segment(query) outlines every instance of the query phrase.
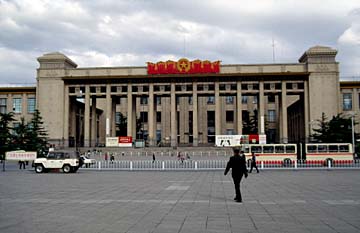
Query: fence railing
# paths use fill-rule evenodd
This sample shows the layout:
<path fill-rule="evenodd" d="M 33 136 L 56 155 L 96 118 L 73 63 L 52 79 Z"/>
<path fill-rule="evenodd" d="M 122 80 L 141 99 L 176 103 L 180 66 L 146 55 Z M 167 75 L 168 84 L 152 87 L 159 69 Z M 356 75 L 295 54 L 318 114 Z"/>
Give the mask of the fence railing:
<path fill-rule="evenodd" d="M 153 161 L 149 160 L 123 161 L 115 160 L 117 161 L 97 161 L 96 163 L 82 167 L 82 169 L 101 170 L 174 170 L 221 170 L 225 169 L 228 160 L 166 160 L 161 161 L 159 160 Z M 263 170 L 270 169 L 337 169 L 356 168 L 360 168 L 360 160 L 340 161 L 303 161 L 300 160 L 296 161 L 283 162 L 279 161 L 265 161 L 257 162 L 258 168 Z M 248 169 L 250 169 L 250 164 L 248 164 Z"/>

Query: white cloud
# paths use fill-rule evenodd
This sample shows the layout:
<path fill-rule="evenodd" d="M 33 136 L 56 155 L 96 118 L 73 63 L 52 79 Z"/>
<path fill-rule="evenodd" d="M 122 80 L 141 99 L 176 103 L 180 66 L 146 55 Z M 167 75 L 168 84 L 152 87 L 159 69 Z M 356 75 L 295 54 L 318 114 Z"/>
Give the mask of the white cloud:
<path fill-rule="evenodd" d="M 339 38 L 339 43 L 351 45 L 356 45 L 360 46 L 360 25 L 358 26 L 353 26 L 347 29 Z"/>
<path fill-rule="evenodd" d="M 296 62 L 305 50 L 317 44 L 330 46 L 339 49 L 338 60 L 344 73 L 356 72 L 354 57 L 359 57 L 360 51 L 350 47 L 358 44 L 360 39 L 359 6 L 358 0 L 350 0 L 344 1 L 330 0 L 325 3 L 321 0 L 303 1 L 281 0 L 211 0 L 207 1 L 191 0 L 178 1 L 112 0 L 59 0 L 55 1 L 47 0 L 0 0 L 0 83 L 9 82 L 8 76 L 13 80 L 28 80 L 24 77 L 33 77 L 37 67 L 36 57 L 46 52 L 59 51 L 72 58 L 80 67 L 97 66 L 121 66 L 144 65 L 146 61 L 175 60 L 185 56 L 192 59 L 222 60 L 223 64 L 232 63 L 272 63 L 272 38 L 275 39 L 276 62 Z"/>

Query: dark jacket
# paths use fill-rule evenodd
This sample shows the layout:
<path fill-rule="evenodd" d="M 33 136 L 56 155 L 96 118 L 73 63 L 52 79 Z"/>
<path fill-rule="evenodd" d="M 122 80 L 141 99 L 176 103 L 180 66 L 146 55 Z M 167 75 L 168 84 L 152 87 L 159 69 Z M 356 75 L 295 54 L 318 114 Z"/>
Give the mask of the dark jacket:
<path fill-rule="evenodd" d="M 226 175 L 229 171 L 231 167 L 232 169 L 232 175 L 233 177 L 237 177 L 242 175 L 245 174 L 247 175 L 247 169 L 246 164 L 245 155 L 235 155 L 231 157 L 227 164 L 224 174 Z"/>

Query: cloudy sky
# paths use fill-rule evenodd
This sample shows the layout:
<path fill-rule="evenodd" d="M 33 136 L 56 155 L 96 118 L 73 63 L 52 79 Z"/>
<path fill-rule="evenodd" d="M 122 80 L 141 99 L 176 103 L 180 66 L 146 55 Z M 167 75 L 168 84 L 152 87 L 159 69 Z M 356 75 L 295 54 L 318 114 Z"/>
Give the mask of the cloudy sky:
<path fill-rule="evenodd" d="M 36 83 L 37 58 L 45 53 L 57 51 L 64 53 L 81 67 L 104 66 L 145 66 L 146 61 L 176 60 L 182 57 L 215 60 L 221 60 L 223 64 L 273 63 L 273 53 L 272 40 L 275 42 L 275 62 L 280 63 L 284 62 L 295 63 L 305 50 L 315 45 L 324 45 L 338 49 L 337 59 L 340 63 L 340 76 L 360 76 L 360 0 L 293 0 L 184 0 L 178 1 L 164 0 L 23 0 L 0 0 L 0 84 L 15 84 Z"/>

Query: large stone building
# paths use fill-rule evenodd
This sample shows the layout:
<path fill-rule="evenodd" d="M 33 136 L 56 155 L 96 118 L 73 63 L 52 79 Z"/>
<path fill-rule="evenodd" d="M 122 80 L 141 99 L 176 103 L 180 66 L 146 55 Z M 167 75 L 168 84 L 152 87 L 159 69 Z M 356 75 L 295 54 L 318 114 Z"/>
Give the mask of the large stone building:
<path fill-rule="evenodd" d="M 176 73 L 149 74 L 149 67 L 110 67 L 78 68 L 76 63 L 61 53 L 49 53 L 38 58 L 40 65 L 37 71 L 37 88 L 0 88 L 0 108 L 1 112 L 14 110 L 16 114 L 21 115 L 18 111 L 19 98 L 22 98 L 22 110 L 26 109 L 36 93 L 36 105 L 42 115 L 52 143 L 65 146 L 93 146 L 104 145 L 107 137 L 119 136 L 119 133 L 135 138 L 144 137 L 149 146 L 155 146 L 161 143 L 173 146 L 213 144 L 215 135 L 234 134 L 248 134 L 252 132 L 267 135 L 268 142 L 283 143 L 308 141 L 315 121 L 320 118 L 323 112 L 330 117 L 344 111 L 351 114 L 359 111 L 359 82 L 339 82 L 339 65 L 335 59 L 337 51 L 329 47 L 315 46 L 306 51 L 300 58 L 298 63 L 235 65 L 220 65 L 219 71 L 210 73 Z M 122 116 L 127 119 L 125 125 L 120 123 Z M 256 125 L 255 129 L 248 129 L 251 122 Z"/>

